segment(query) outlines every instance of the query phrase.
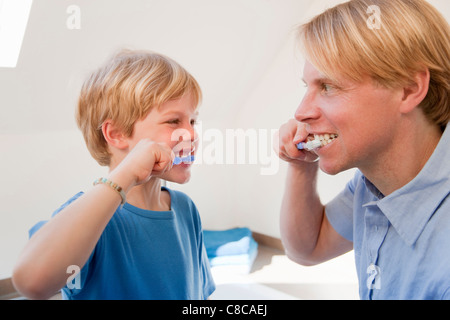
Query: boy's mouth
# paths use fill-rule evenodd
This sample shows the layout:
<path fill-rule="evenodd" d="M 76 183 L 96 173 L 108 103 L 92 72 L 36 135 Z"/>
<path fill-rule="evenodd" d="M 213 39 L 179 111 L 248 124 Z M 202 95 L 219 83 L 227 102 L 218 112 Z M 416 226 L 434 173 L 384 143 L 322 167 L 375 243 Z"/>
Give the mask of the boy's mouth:
<path fill-rule="evenodd" d="M 194 155 L 194 154 L 196 150 L 196 145 L 195 145 L 190 142 L 181 142 L 172 148 L 174 149 L 172 149 L 176 156 L 182 157 L 187 156 Z"/>
<path fill-rule="evenodd" d="M 183 157 L 190 156 L 194 156 L 195 152 L 194 153 L 195 149 L 196 148 L 192 149 L 185 149 L 181 150 L 178 154 L 178 156 Z"/>

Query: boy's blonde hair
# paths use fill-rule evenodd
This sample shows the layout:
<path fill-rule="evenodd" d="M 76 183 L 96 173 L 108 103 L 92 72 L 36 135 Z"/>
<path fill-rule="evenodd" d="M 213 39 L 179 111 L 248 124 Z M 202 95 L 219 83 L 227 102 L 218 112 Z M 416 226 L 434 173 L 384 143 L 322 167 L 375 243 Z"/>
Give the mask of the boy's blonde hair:
<path fill-rule="evenodd" d="M 359 82 L 367 74 L 379 84 L 388 88 L 397 88 L 409 83 L 416 72 L 426 69 L 430 70 L 430 82 L 428 94 L 420 105 L 425 115 L 433 123 L 443 127 L 450 121 L 450 102 L 449 98 L 450 84 L 450 28 L 448 22 L 434 7 L 424 0 L 352 0 L 327 10 L 299 28 L 302 48 L 306 57 L 318 70 L 331 79 L 336 80 L 340 76 Z M 375 10 L 379 10 L 379 16 L 375 16 Z"/>
<path fill-rule="evenodd" d="M 102 124 L 109 119 L 122 130 L 127 137 L 132 135 L 135 122 L 143 118 L 155 107 L 159 107 L 165 102 L 179 98 L 190 93 L 197 107 L 201 100 L 201 90 L 196 80 L 181 66 L 173 60 L 160 54 L 143 51 L 135 51 L 123 50 L 115 56 L 102 67 L 92 73 L 81 89 L 76 116 L 78 126 L 82 132 L 87 146 L 92 156 L 100 165 L 109 166 L 111 157 L 107 143 L 102 132 Z"/>

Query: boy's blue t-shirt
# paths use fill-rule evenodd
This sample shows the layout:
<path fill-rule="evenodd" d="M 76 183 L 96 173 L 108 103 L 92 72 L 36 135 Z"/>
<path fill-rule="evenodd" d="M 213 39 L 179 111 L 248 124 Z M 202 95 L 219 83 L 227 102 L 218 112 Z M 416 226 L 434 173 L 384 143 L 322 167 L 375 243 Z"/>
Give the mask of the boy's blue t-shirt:
<path fill-rule="evenodd" d="M 204 244 L 201 222 L 196 206 L 188 196 L 181 192 L 162 187 L 171 194 L 171 211 L 151 211 L 140 209 L 127 203 L 118 208 L 106 227 L 86 264 L 82 268 L 78 279 L 72 277 L 68 285 L 62 289 L 63 299 L 126 299 L 193 300 L 206 299 L 215 289 Z M 84 193 L 80 192 L 58 209 L 53 216 Z M 30 230 L 30 236 L 40 228 L 43 223 L 39 223 Z M 69 270 L 68 279 L 73 274 Z"/>

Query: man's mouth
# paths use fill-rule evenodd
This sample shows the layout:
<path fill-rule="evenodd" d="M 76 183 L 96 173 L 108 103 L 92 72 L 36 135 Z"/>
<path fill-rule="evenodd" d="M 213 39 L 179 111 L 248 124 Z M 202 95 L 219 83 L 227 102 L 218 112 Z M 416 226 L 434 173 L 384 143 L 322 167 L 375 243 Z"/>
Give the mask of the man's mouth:
<path fill-rule="evenodd" d="M 314 140 L 319 140 L 321 143 L 323 148 L 324 145 L 325 146 L 330 143 L 335 139 L 339 137 L 338 136 L 337 134 L 327 133 L 325 134 L 314 134 Z"/>

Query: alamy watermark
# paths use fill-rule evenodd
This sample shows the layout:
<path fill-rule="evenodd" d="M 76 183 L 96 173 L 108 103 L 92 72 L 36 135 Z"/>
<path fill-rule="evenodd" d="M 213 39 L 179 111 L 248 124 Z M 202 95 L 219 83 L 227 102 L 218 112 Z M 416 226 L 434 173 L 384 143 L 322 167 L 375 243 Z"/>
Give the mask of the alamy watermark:
<path fill-rule="evenodd" d="M 377 289 L 377 290 L 381 289 L 381 271 L 380 267 L 374 264 L 370 264 L 366 271 L 369 276 L 368 277 L 366 283 L 368 290 Z"/>
<path fill-rule="evenodd" d="M 366 21 L 368 28 L 372 30 L 377 29 L 381 29 L 381 11 L 379 6 L 375 5 L 370 5 L 372 6 L 368 6 L 366 13 L 370 15 L 368 19 Z"/>
<path fill-rule="evenodd" d="M 196 131 L 199 138 L 199 143 L 198 148 L 195 153 L 195 164 L 212 165 L 242 165 L 246 164 L 253 165 L 260 165 L 260 175 L 273 175 L 278 172 L 280 160 L 273 148 L 273 138 L 278 129 L 273 129 L 255 128 L 243 129 L 239 128 L 235 129 L 227 129 L 221 130 L 214 128 L 204 129 L 200 121 L 196 126 Z M 179 141 L 181 136 L 184 141 L 191 140 L 190 133 L 187 129 L 177 129 L 172 133 L 171 141 Z"/>
<path fill-rule="evenodd" d="M 66 20 L 66 25 L 67 29 L 72 30 L 77 30 L 81 29 L 81 10 L 79 6 L 77 5 L 71 5 L 67 7 L 66 12 L 68 16 Z"/>
<path fill-rule="evenodd" d="M 66 272 L 68 274 L 72 274 L 67 278 L 66 282 L 66 285 L 68 289 L 81 289 L 81 280 L 80 267 L 77 265 L 71 265 L 67 267 Z"/>

